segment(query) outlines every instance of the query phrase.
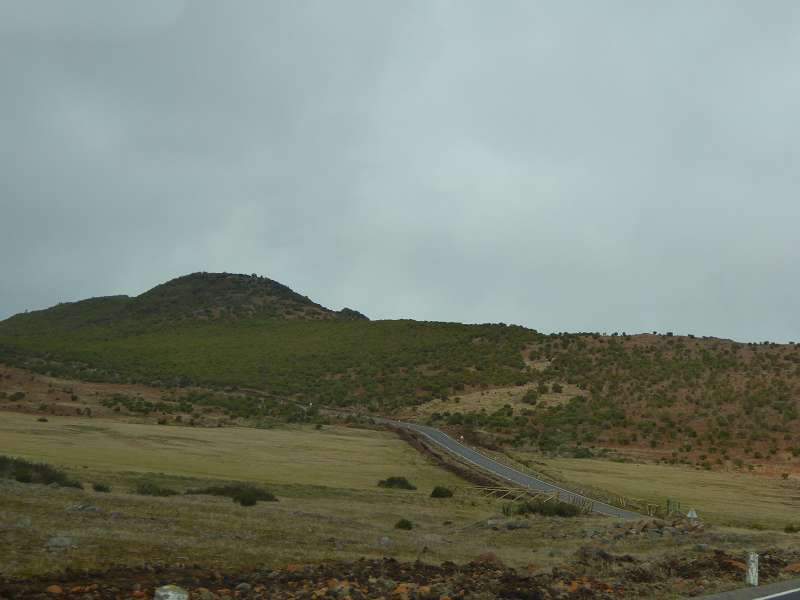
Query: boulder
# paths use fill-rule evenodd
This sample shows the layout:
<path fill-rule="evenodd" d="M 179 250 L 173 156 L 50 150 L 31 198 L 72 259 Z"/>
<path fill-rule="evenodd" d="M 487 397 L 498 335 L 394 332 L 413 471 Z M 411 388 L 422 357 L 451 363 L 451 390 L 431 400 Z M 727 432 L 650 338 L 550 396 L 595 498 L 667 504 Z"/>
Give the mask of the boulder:
<path fill-rule="evenodd" d="M 167 585 L 156 589 L 154 596 L 154 600 L 189 600 L 189 593 L 181 587 L 174 585 Z"/>
<path fill-rule="evenodd" d="M 48 550 L 52 551 L 65 550 L 72 548 L 76 546 L 74 539 L 70 537 L 66 536 L 55 536 L 48 539 L 47 543 L 46 543 Z"/>

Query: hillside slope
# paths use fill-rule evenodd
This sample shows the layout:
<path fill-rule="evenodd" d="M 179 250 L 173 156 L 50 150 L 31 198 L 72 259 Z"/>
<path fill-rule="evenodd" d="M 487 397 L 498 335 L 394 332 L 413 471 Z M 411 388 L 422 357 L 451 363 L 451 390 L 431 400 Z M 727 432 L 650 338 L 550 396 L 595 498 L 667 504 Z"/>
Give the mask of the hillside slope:
<path fill-rule="evenodd" d="M 769 464 L 785 473 L 800 469 L 800 346 L 663 335 L 542 334 L 518 326 L 368 320 L 354 311 L 332 312 L 272 280 L 224 274 L 196 274 L 168 282 L 134 299 L 122 296 L 93 299 L 15 317 L 0 323 L 0 362 L 55 375 L 93 381 L 134 382 L 157 386 L 192 385 L 253 388 L 274 399 L 359 408 L 373 413 L 396 414 L 460 432 L 476 442 L 562 455 L 593 456 L 609 449 L 629 455 L 710 468 L 748 469 Z"/>
<path fill-rule="evenodd" d="M 533 447 L 549 453 L 572 453 L 580 457 L 592 456 L 602 447 L 673 463 L 686 463 L 708 468 L 728 467 L 748 470 L 762 464 L 780 465 L 786 472 L 800 470 L 800 345 L 739 343 L 728 340 L 667 335 L 605 336 L 597 334 L 559 334 L 540 338 L 527 349 L 528 363 L 538 368 L 538 384 L 508 395 L 509 402 L 490 411 L 475 406 L 474 394 L 463 411 L 458 404 L 439 404 L 436 411 L 427 415 L 432 424 L 479 429 L 517 447 Z"/>
<path fill-rule="evenodd" d="M 517 384 L 527 381 L 521 349 L 537 337 L 536 332 L 517 327 L 398 321 L 371 322 L 354 310 L 330 311 L 276 282 L 261 278 L 215 274 L 196 274 L 171 281 L 135 298 L 119 297 L 93 299 L 14 317 L 0 323 L 0 359 L 10 364 L 70 377 L 106 381 L 133 381 L 159 385 L 200 383 L 208 385 L 253 387 L 279 397 L 338 405 L 364 405 L 383 408 L 421 402 L 469 387 Z"/>

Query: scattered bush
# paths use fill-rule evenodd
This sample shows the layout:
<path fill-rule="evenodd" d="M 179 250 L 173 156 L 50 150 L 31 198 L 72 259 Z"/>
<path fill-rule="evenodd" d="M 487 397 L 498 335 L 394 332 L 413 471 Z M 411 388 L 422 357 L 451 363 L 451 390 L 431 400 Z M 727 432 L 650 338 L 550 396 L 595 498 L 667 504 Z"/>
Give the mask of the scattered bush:
<path fill-rule="evenodd" d="M 40 417 L 36 419 L 38 420 L 36 421 L 41 422 L 48 422 L 48 419 L 45 417 Z"/>
<path fill-rule="evenodd" d="M 800 524 L 787 524 L 784 530 L 787 533 L 796 533 L 800 532 Z"/>
<path fill-rule="evenodd" d="M 398 521 L 395 525 L 396 530 L 397 529 L 410 530 L 413 528 L 413 523 L 407 519 L 403 518 Z"/>
<path fill-rule="evenodd" d="M 265 501 L 274 502 L 278 499 L 269 491 L 251 484 L 237 482 L 219 486 L 212 486 L 205 488 L 188 490 L 184 493 L 191 495 L 203 494 L 228 497 L 243 506 L 253 506 L 259 501 Z"/>
<path fill-rule="evenodd" d="M 164 497 L 178 495 L 178 492 L 169 488 L 164 488 L 153 482 L 149 481 L 139 482 L 134 489 L 134 493 L 141 495 Z"/>
<path fill-rule="evenodd" d="M 112 490 L 111 489 L 107 484 L 99 483 L 95 483 L 92 485 L 92 489 L 97 492 L 104 493 L 108 493 Z"/>
<path fill-rule="evenodd" d="M 20 459 L 0 455 L 0 478 L 13 479 L 21 483 L 56 484 L 63 487 L 69 487 L 80 488 L 82 487 L 80 482 L 71 478 L 63 472 L 49 465 L 42 463 L 35 463 Z"/>
<path fill-rule="evenodd" d="M 539 500 L 531 500 L 514 504 L 506 505 L 503 509 L 504 514 L 509 515 L 524 515 L 537 514 L 547 516 L 570 517 L 575 517 L 581 514 L 580 508 L 576 505 L 556 500 L 545 501 Z"/>
<path fill-rule="evenodd" d="M 431 493 L 430 497 L 435 498 L 449 498 L 453 496 L 453 492 L 448 488 L 441 486 L 436 486 Z"/>
<path fill-rule="evenodd" d="M 412 484 L 404 477 L 397 476 L 393 476 L 388 478 L 384 480 L 379 481 L 378 485 L 379 487 L 395 489 L 415 490 L 418 488 Z"/>
<path fill-rule="evenodd" d="M 595 456 L 590 449 L 585 447 L 577 447 L 572 450 L 572 454 L 574 458 L 592 458 Z"/>

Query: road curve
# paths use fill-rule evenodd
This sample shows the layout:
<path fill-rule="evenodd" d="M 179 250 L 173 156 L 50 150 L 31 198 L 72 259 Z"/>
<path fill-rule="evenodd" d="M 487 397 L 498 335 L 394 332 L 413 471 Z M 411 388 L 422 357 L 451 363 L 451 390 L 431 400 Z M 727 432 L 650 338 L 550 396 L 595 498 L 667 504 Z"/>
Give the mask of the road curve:
<path fill-rule="evenodd" d="M 396 427 L 407 429 L 423 435 L 430 441 L 462 459 L 501 478 L 523 487 L 547 493 L 557 493 L 559 498 L 565 502 L 578 503 L 588 501 L 592 503 L 592 511 L 596 513 L 619 518 L 630 519 L 641 519 L 643 515 L 594 500 L 546 482 L 521 472 L 498 462 L 460 443 L 440 430 L 427 426 L 376 417 L 375 421 Z"/>

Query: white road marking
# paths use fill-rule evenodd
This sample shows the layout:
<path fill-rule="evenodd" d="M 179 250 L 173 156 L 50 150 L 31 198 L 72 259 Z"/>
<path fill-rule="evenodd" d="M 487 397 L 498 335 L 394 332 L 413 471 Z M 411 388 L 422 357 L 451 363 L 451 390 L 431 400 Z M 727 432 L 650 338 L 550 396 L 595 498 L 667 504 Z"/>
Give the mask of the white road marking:
<path fill-rule="evenodd" d="M 753 600 L 769 600 L 774 598 L 778 598 L 793 593 L 800 592 L 800 588 L 793 589 L 778 593 L 767 596 L 756 598 Z"/>

